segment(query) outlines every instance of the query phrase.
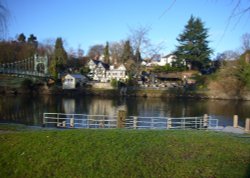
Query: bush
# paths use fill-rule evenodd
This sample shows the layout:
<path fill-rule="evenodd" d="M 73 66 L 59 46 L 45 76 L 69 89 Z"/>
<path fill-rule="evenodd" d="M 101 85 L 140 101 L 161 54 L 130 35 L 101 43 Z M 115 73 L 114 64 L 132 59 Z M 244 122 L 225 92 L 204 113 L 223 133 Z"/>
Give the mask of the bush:
<path fill-rule="evenodd" d="M 116 79 L 112 79 L 111 82 L 111 86 L 115 88 L 119 87 L 118 86 L 118 81 Z"/>
<path fill-rule="evenodd" d="M 246 61 L 246 58 L 245 60 L 247 53 L 247 52 L 241 56 L 238 63 L 239 67 L 238 67 L 239 69 L 237 75 L 238 78 L 243 84 L 246 88 L 250 89 L 250 63 Z"/>
<path fill-rule="evenodd" d="M 89 67 L 83 67 L 80 69 L 80 73 L 83 75 L 87 75 L 90 71 Z"/>
<path fill-rule="evenodd" d="M 30 89 L 33 88 L 34 84 L 32 80 L 30 79 L 24 79 L 21 84 L 21 87 L 26 89 Z"/>
<path fill-rule="evenodd" d="M 186 69 L 183 67 L 173 67 L 168 64 L 164 65 L 166 66 L 156 66 L 153 68 L 153 72 L 159 73 L 162 72 L 178 72 L 183 71 Z"/>

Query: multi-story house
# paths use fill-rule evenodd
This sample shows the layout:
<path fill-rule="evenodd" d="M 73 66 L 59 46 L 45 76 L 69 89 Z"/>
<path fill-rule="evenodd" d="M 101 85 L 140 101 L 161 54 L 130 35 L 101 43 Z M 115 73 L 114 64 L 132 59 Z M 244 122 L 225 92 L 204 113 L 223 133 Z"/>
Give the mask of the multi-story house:
<path fill-rule="evenodd" d="M 121 80 L 125 80 L 127 79 L 126 70 L 125 66 L 123 64 L 115 68 L 114 66 L 109 66 L 108 64 L 101 62 L 103 61 L 95 60 L 91 60 L 88 62 L 88 66 L 90 70 L 89 75 L 93 80 L 101 82 L 108 82 L 112 80 L 112 79 Z"/>
<path fill-rule="evenodd" d="M 110 66 L 110 70 L 107 71 L 106 79 L 107 77 L 110 80 L 114 79 L 119 80 L 123 80 L 124 82 L 127 78 L 126 72 L 126 68 L 122 63 L 119 67 L 115 68 L 113 67 L 115 66 Z"/>

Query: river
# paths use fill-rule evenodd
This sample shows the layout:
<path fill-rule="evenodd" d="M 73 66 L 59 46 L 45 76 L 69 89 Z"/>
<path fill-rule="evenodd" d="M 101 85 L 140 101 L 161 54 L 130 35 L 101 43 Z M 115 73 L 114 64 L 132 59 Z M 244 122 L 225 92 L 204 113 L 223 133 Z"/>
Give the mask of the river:
<path fill-rule="evenodd" d="M 18 123 L 35 126 L 40 126 L 42 122 L 43 113 L 47 112 L 72 113 L 89 114 L 96 115 L 94 114 L 109 115 L 117 115 L 118 110 L 126 110 L 128 116 L 143 116 L 176 117 L 183 117 L 204 116 L 202 115 L 207 114 L 219 120 L 219 126 L 225 126 L 232 125 L 232 121 L 233 115 L 237 114 L 239 117 L 239 125 L 244 126 L 245 118 L 250 117 L 250 101 L 222 100 L 201 100 L 193 99 L 171 98 L 153 98 L 131 97 L 126 97 L 108 98 L 88 96 L 0 96 L 0 122 L 9 123 Z"/>

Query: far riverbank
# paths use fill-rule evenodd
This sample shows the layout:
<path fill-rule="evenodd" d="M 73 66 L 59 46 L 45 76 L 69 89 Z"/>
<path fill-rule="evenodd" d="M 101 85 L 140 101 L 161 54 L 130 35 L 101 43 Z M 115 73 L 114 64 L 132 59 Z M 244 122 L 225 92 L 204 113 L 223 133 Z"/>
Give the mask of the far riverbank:
<path fill-rule="evenodd" d="M 83 88 L 76 89 L 64 90 L 59 87 L 52 87 L 50 88 L 42 86 L 38 86 L 32 91 L 26 89 L 20 88 L 2 87 L 0 91 L 0 95 L 21 95 L 25 94 L 40 95 L 61 95 L 72 96 L 79 95 L 92 96 L 115 97 L 119 96 L 132 97 L 146 97 L 169 98 L 185 98 L 206 99 L 210 99 L 243 100 L 250 100 L 250 91 L 244 91 L 238 95 L 234 95 L 218 91 L 208 90 L 188 90 L 184 88 L 160 89 L 162 88 L 148 88 L 150 89 L 144 88 L 132 87 L 127 89 L 126 93 L 122 93 L 117 89 Z"/>
<path fill-rule="evenodd" d="M 87 86 L 83 86 L 82 88 L 67 90 L 63 90 L 60 85 L 55 85 L 49 86 L 44 82 L 40 82 L 24 83 L 25 79 L 21 78 L 11 77 L 13 76 L 2 75 L 0 78 L 0 95 L 4 96 L 5 95 L 25 95 L 23 94 L 32 95 L 64 95 L 68 96 L 68 95 L 72 96 L 76 95 L 112 97 L 122 96 L 131 97 L 144 97 L 167 98 L 184 98 L 207 99 L 216 99 L 239 100 L 250 100 L 250 91 L 244 91 L 244 90 L 236 92 L 227 92 L 220 90 L 212 88 L 208 89 L 175 87 L 171 88 L 149 87 L 151 88 L 132 87 L 128 87 L 126 92 L 121 93 L 119 89 L 117 89 L 110 87 L 108 89 L 104 87 L 102 88 L 98 88 Z"/>

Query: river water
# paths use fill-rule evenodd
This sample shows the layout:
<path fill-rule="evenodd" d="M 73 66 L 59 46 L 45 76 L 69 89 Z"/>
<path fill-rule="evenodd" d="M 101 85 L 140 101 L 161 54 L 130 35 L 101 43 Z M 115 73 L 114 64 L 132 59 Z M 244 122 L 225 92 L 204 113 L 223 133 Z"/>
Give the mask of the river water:
<path fill-rule="evenodd" d="M 75 113 L 95 115 L 117 115 L 118 110 L 126 110 L 128 116 L 148 116 L 171 117 L 184 117 L 203 116 L 205 113 L 214 118 L 219 119 L 219 126 L 225 126 L 232 125 L 233 115 L 237 114 L 239 117 L 239 125 L 244 126 L 245 118 L 250 118 L 250 101 L 220 100 L 202 100 L 192 99 L 170 98 L 159 98 L 125 97 L 108 98 L 88 96 L 0 96 L 0 122 L 9 123 L 19 123 L 28 125 L 39 126 L 42 124 L 43 113 L 49 112 L 64 113 L 70 114 L 71 113 Z"/>

